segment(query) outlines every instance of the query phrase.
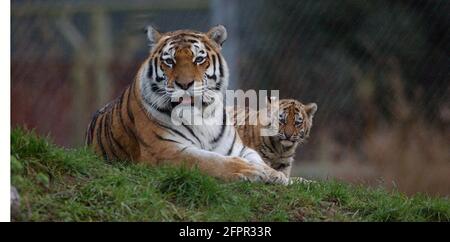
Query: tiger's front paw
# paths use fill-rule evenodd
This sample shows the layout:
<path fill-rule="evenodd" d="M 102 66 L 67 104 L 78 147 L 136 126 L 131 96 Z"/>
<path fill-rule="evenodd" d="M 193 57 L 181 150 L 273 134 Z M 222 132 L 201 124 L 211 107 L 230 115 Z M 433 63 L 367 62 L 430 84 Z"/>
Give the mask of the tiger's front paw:
<path fill-rule="evenodd" d="M 282 171 L 278 171 L 265 164 L 251 164 L 258 170 L 260 170 L 259 174 L 262 174 L 261 178 L 260 176 L 260 181 L 266 183 L 271 184 L 275 184 L 288 185 L 289 183 L 289 178 Z"/>
<path fill-rule="evenodd" d="M 260 165 L 251 163 L 243 158 L 238 157 L 234 157 L 228 161 L 227 165 L 227 169 L 231 175 L 230 180 L 238 180 L 254 182 L 266 182 L 268 175 L 266 171 Z"/>
<path fill-rule="evenodd" d="M 287 177 L 281 172 L 275 170 L 264 164 L 254 163 L 249 162 L 245 159 L 238 157 L 234 157 L 227 163 L 227 167 L 230 172 L 231 176 L 231 180 L 240 180 L 254 182 L 258 182 L 287 185 L 289 181 Z"/>
<path fill-rule="evenodd" d="M 270 167 L 271 171 L 269 171 L 268 179 L 265 181 L 268 183 L 274 184 L 289 185 L 289 179 L 283 172 L 277 171 L 271 168 Z"/>

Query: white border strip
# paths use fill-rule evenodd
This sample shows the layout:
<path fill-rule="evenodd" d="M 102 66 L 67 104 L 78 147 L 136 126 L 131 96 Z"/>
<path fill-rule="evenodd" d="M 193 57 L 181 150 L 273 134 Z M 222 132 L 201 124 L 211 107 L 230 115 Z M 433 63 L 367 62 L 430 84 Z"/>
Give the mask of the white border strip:
<path fill-rule="evenodd" d="M 5 222 L 10 221 L 10 147 L 11 115 L 10 108 L 11 96 L 11 65 L 10 54 L 11 29 L 10 31 L 11 23 L 11 5 L 10 1 L 0 1 L 0 29 L 2 36 L 0 39 L 0 70 L 1 75 L 0 86 L 0 96 L 2 97 L 0 103 L 0 112 L 3 117 L 0 122 L 0 135 L 1 133 L 0 146 L 1 157 L 0 166 L 0 221 Z"/>

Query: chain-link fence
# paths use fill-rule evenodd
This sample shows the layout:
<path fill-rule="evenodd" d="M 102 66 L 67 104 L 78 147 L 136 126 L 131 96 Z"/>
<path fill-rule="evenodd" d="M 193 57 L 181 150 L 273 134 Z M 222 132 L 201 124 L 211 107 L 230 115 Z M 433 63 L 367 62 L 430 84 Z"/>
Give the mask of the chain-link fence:
<path fill-rule="evenodd" d="M 186 28 L 206 31 L 212 26 L 220 23 L 227 27 L 229 35 L 223 50 L 230 67 L 231 77 L 231 89 L 280 90 L 281 98 L 294 98 L 304 102 L 316 102 L 319 107 L 309 142 L 299 149 L 294 174 L 310 177 L 337 177 L 350 180 L 362 180 L 376 183 L 379 177 L 407 192 L 423 191 L 444 194 L 450 194 L 450 45 L 450 3 L 446 1 L 331 0 L 239 1 L 235 0 L 107 1 L 30 1 L 14 0 L 12 4 L 12 125 L 25 125 L 43 134 L 49 133 L 58 144 L 69 146 L 80 146 L 91 114 L 109 100 L 116 96 L 131 81 L 148 51 L 143 27 L 151 23 L 162 31 Z"/>

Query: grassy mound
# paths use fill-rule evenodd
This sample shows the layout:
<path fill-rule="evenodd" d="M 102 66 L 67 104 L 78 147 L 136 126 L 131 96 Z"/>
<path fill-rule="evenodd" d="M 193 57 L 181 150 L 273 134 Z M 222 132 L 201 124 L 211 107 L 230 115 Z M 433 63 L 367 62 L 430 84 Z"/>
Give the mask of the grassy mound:
<path fill-rule="evenodd" d="M 47 139 L 38 136 L 32 132 L 21 129 L 13 129 L 11 136 L 11 184 L 16 187 L 20 195 L 20 206 L 18 211 L 13 217 L 13 221 L 325 221 L 450 221 L 450 201 L 446 198 L 434 198 L 423 195 L 408 197 L 397 192 L 389 192 L 381 188 L 368 188 L 361 186 L 352 186 L 338 181 L 324 181 L 309 185 L 297 184 L 288 186 L 257 184 L 243 182 L 225 183 L 203 174 L 196 169 L 189 169 L 181 167 L 158 167 L 154 168 L 133 164 L 104 162 L 87 149 L 64 149 L 56 146 Z"/>

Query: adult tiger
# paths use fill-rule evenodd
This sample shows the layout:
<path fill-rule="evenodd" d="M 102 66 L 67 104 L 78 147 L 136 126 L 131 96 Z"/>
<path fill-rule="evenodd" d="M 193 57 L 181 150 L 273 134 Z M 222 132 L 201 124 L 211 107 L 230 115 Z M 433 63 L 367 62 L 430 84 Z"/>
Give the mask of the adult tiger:
<path fill-rule="evenodd" d="M 226 125 L 226 120 L 229 118 L 221 102 L 217 97 L 223 97 L 228 83 L 228 67 L 221 53 L 221 46 L 228 36 L 225 27 L 218 25 L 205 33 L 189 30 L 180 30 L 172 32 L 160 33 L 151 27 L 147 27 L 147 36 L 151 46 L 149 56 L 141 66 L 134 80 L 124 91 L 121 96 L 96 112 L 87 130 L 86 143 L 107 160 L 121 159 L 153 165 L 164 164 L 194 166 L 211 175 L 226 180 L 244 180 L 288 184 L 288 179 L 284 174 L 273 169 L 266 165 L 256 151 L 243 145 L 233 125 Z M 179 125 L 173 121 L 172 114 L 176 109 L 187 110 L 196 110 L 203 114 L 203 124 L 199 125 L 183 122 Z M 191 105 L 200 98 L 202 106 Z"/>

